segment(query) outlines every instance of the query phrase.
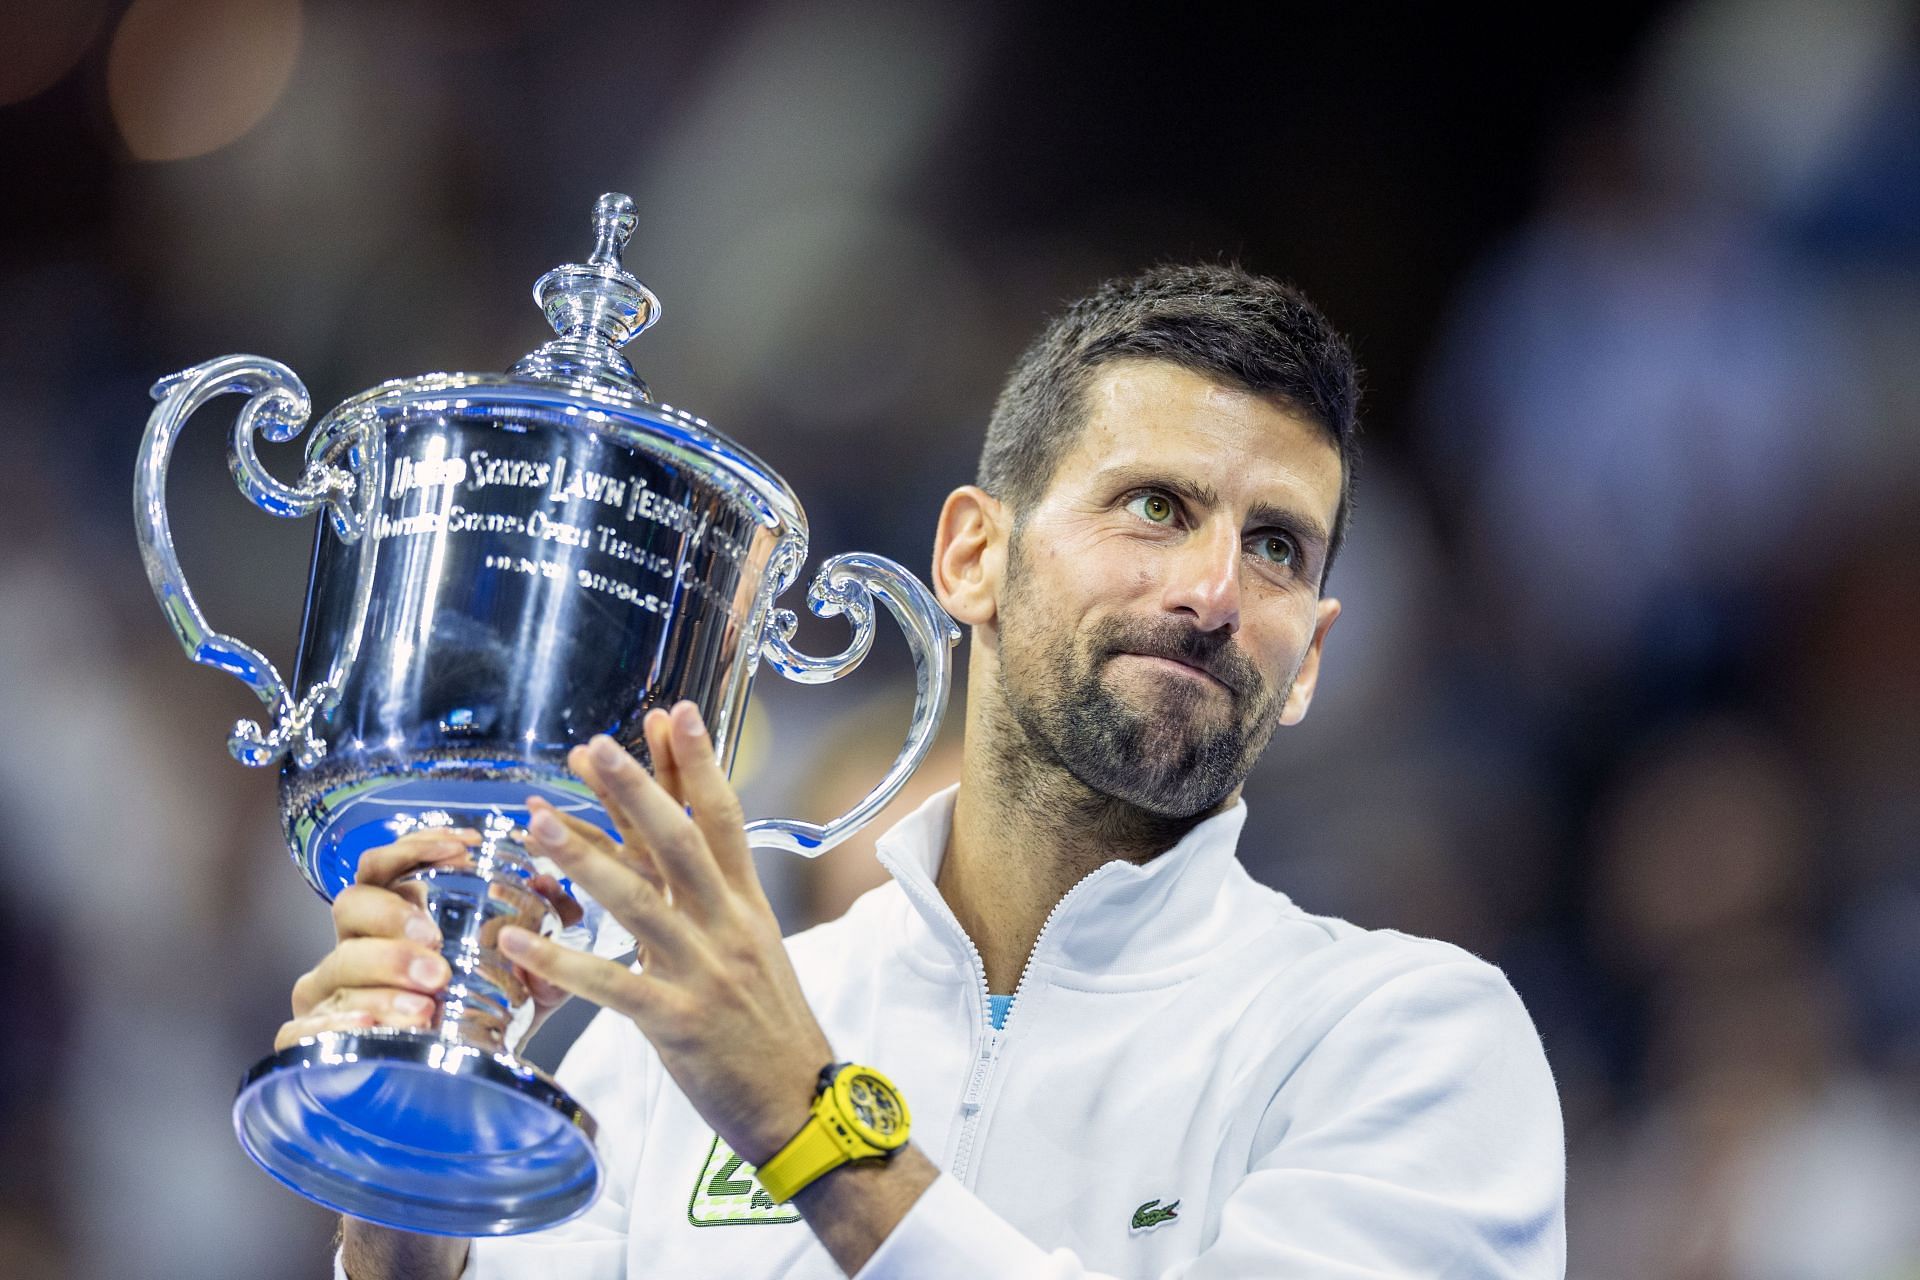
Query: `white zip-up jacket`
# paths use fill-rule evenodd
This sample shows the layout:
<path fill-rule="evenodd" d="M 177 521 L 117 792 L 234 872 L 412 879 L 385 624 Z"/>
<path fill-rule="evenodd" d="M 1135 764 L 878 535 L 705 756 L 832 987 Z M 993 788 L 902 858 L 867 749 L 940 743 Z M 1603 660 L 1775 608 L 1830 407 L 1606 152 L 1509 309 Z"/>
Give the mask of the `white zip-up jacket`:
<path fill-rule="evenodd" d="M 1558 1099 L 1536 1029 L 1500 970 L 1455 946 L 1309 914 L 1251 879 L 1233 854 L 1245 805 L 1209 819 L 1148 865 L 1109 861 L 1065 895 L 1042 928 L 1002 1031 L 992 1030 L 980 957 L 934 886 L 956 794 L 949 789 L 899 824 L 879 844 L 893 882 L 862 897 L 843 918 L 789 938 L 790 956 L 837 1056 L 874 1065 L 898 1083 L 912 1111 L 912 1140 L 945 1169 L 862 1269 L 857 1280 L 1091 1280 L 1098 1277 L 1543 1278 L 1564 1276 L 1564 1151 Z M 836 1279 L 842 1274 L 791 1206 L 775 1206 L 691 1107 L 630 1021 L 603 1012 L 574 1045 L 557 1076 L 598 1119 L 607 1190 L 584 1217 L 544 1233 L 474 1242 L 466 1275 L 474 1280 Z"/>

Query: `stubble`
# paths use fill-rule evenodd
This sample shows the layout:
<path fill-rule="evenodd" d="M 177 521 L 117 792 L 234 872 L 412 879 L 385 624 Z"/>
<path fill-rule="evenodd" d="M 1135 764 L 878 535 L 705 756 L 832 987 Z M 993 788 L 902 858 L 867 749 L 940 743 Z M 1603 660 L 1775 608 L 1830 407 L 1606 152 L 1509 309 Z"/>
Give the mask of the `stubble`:
<path fill-rule="evenodd" d="M 1048 618 L 1016 536 L 1010 549 L 1001 623 L 995 774 L 1027 804 L 1068 810 L 1116 844 L 1164 848 L 1223 803 L 1243 780 L 1276 728 L 1291 682 L 1279 694 L 1227 631 L 1200 632 L 1176 617 L 1111 616 L 1083 630 Z M 1182 675 L 1147 676 L 1144 696 L 1137 684 L 1130 694 L 1115 687 L 1111 663 L 1122 653 L 1167 657 L 1211 674 L 1220 686 Z"/>

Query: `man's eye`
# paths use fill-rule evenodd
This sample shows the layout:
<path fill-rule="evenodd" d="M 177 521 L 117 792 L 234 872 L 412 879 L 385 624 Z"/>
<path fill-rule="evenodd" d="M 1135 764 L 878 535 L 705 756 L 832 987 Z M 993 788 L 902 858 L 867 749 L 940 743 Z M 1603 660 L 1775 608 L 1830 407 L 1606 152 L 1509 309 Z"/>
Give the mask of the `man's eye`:
<path fill-rule="evenodd" d="M 1173 518 L 1175 511 L 1173 502 L 1167 495 L 1155 492 L 1148 492 L 1136 496 L 1127 503 L 1126 509 L 1147 521 L 1158 524 L 1165 524 Z"/>
<path fill-rule="evenodd" d="M 1289 537 L 1280 534 L 1261 535 L 1255 542 L 1256 552 L 1264 559 L 1273 564 L 1281 566 L 1293 566 L 1298 556 L 1293 542 Z"/>

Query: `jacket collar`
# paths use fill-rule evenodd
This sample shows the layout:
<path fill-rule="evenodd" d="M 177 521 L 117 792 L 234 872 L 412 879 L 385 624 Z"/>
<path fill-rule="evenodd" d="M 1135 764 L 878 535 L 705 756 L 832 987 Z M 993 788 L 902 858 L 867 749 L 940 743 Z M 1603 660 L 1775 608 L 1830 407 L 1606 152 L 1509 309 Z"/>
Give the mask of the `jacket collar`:
<path fill-rule="evenodd" d="M 1247 879 L 1233 854 L 1248 811 L 1243 801 L 1199 824 L 1168 850 L 1142 866 L 1116 859 L 1088 874 L 1061 899 L 1041 934 L 1028 965 L 1029 973 L 1045 966 L 1057 972 L 1124 978 L 1159 973 L 1195 958 L 1230 940 L 1227 918 L 1234 902 L 1228 881 Z M 877 857 L 899 885 L 931 939 L 942 951 L 972 962 L 973 948 L 937 888 L 937 874 L 947 847 L 958 785 L 936 794 L 878 840 Z"/>

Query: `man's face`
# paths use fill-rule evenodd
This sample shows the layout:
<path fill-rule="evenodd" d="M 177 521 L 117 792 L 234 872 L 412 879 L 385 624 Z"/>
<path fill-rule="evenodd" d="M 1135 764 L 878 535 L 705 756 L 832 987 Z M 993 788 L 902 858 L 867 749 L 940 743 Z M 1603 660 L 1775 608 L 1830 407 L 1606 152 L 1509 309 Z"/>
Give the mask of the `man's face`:
<path fill-rule="evenodd" d="M 1035 746 L 1091 789 L 1160 816 L 1183 819 L 1211 811 L 1233 794 L 1278 725 L 1299 720 L 1311 695 L 1322 640 L 1340 608 L 1318 591 L 1341 488 L 1340 456 L 1321 429 L 1268 401 L 1165 362 L 1137 360 L 1103 366 L 1085 392 L 1085 426 L 1011 539 L 998 621 L 999 675 L 1005 702 Z"/>

